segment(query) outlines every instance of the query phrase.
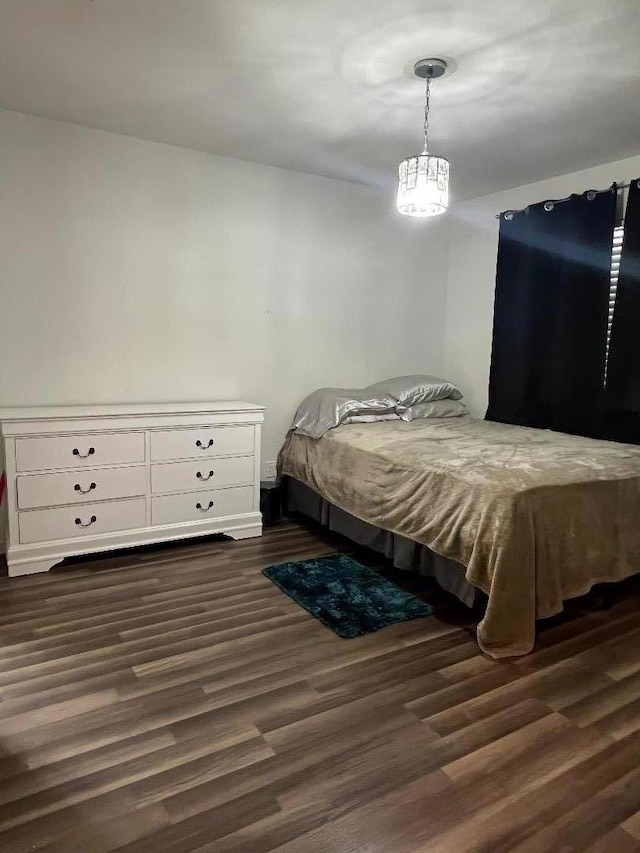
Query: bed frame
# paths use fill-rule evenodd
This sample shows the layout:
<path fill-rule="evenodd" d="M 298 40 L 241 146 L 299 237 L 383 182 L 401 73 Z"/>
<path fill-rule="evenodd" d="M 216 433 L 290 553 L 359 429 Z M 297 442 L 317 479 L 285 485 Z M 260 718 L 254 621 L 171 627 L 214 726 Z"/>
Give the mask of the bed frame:
<path fill-rule="evenodd" d="M 437 554 L 424 545 L 361 520 L 325 499 L 305 484 L 292 477 L 284 476 L 282 480 L 283 498 L 283 510 L 285 514 L 300 514 L 347 538 L 358 545 L 363 546 L 383 555 L 392 561 L 394 568 L 404 571 L 414 572 L 435 579 L 441 588 L 453 595 L 469 608 L 484 608 L 487 596 L 466 580 L 464 565 Z"/>

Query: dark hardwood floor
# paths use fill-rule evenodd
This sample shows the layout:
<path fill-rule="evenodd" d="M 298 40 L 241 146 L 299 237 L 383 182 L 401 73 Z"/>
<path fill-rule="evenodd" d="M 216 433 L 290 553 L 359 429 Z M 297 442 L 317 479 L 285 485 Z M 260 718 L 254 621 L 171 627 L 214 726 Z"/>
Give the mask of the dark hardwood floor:
<path fill-rule="evenodd" d="M 210 540 L 81 562 L 46 575 L 0 580 L 0 851 L 199 853 L 375 853 L 497 851 L 610 853 L 640 851 L 640 591 L 635 583 L 620 589 L 610 610 L 596 610 L 590 600 L 573 603 L 566 615 L 544 625 L 532 656 L 498 664 L 478 652 L 468 614 L 423 587 L 439 608 L 435 617 L 397 625 L 356 640 L 342 641 L 287 598 L 259 573 L 267 564 L 350 549 L 344 541 L 290 521 L 244 543 Z"/>

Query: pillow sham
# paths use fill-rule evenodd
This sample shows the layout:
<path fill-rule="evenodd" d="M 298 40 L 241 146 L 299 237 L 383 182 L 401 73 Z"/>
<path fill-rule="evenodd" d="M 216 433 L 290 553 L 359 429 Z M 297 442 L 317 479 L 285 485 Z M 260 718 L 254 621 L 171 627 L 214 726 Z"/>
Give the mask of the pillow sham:
<path fill-rule="evenodd" d="M 396 399 L 390 395 L 365 389 L 320 388 L 313 392 L 304 399 L 297 409 L 292 425 L 292 429 L 316 439 L 321 438 L 327 431 L 340 425 L 349 415 L 374 415 L 395 414 Z"/>
<path fill-rule="evenodd" d="M 410 421 L 418 419 L 459 417 L 468 414 L 468 409 L 464 404 L 457 400 L 449 398 L 447 399 L 439 400 L 417 404 L 406 409 L 400 414 L 401 420 Z"/>
<path fill-rule="evenodd" d="M 460 400 L 463 395 L 455 385 L 448 380 L 429 375 L 409 375 L 388 379 L 368 386 L 365 391 L 371 393 L 385 393 L 395 398 L 397 402 L 395 411 L 401 411 L 417 404 L 445 399 Z"/>
<path fill-rule="evenodd" d="M 371 423 L 375 422 L 399 420 L 402 418 L 396 413 L 390 413 L 392 414 L 368 415 L 356 415 L 348 416 L 343 422 L 349 424 L 358 423 Z"/>

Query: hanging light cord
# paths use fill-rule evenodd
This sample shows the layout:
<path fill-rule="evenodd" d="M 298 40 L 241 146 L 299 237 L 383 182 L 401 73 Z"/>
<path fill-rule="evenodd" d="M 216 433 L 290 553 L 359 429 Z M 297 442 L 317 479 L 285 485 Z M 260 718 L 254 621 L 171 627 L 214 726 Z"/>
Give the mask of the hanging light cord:
<path fill-rule="evenodd" d="M 429 120 L 430 92 L 431 77 L 426 77 L 426 84 L 425 107 L 424 130 L 424 148 L 423 153 L 428 155 L 428 142 Z"/>

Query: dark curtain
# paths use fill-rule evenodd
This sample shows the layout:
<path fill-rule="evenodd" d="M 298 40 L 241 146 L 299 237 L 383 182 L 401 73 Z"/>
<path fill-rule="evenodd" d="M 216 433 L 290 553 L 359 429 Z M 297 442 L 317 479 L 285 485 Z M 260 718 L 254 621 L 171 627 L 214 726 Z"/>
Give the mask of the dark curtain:
<path fill-rule="evenodd" d="M 640 185 L 640 181 L 634 180 L 630 186 L 624 225 L 624 235 L 619 273 L 617 295 L 613 319 L 607 374 L 606 395 L 606 420 L 605 437 L 627 442 L 640 443 Z"/>
<path fill-rule="evenodd" d="M 561 201 L 536 204 L 521 212 L 501 216 L 495 298 L 493 338 L 487 419 L 584 435 L 598 435 L 601 429 L 612 242 L 616 208 L 616 186 L 603 193 L 587 193 Z"/>

